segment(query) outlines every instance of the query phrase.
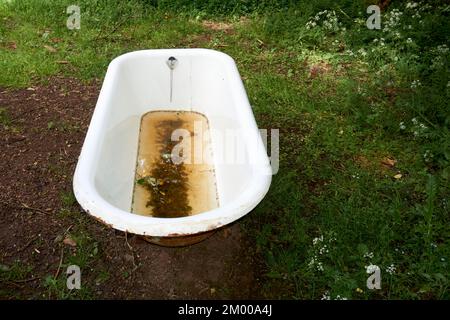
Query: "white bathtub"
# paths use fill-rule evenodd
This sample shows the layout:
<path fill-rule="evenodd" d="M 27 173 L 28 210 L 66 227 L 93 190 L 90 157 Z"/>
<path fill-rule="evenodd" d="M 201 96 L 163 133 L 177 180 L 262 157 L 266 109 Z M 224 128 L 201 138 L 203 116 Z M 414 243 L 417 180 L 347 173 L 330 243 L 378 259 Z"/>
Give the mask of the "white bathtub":
<path fill-rule="evenodd" d="M 73 179 L 74 194 L 77 200 L 86 212 L 113 228 L 131 233 L 153 237 L 172 237 L 193 235 L 215 229 L 232 222 L 249 212 L 262 200 L 269 188 L 271 180 L 270 163 L 261 138 L 238 71 L 232 58 L 218 51 L 202 49 L 164 49 L 131 52 L 114 59 L 109 65 L 93 116 L 81 152 Z M 206 115 L 211 130 L 222 132 L 229 130 L 243 130 L 236 142 L 250 157 L 244 161 L 227 162 L 217 158 L 221 152 L 223 141 L 212 136 L 211 141 L 219 202 L 218 208 L 195 215 L 177 218 L 160 218 L 138 215 L 130 212 L 134 182 L 140 121 L 142 115 L 150 111 L 161 110 L 162 106 L 166 110 L 196 111 Z M 170 70 L 166 62 L 172 55 L 178 62 L 173 72 L 173 93 L 170 101 Z"/>

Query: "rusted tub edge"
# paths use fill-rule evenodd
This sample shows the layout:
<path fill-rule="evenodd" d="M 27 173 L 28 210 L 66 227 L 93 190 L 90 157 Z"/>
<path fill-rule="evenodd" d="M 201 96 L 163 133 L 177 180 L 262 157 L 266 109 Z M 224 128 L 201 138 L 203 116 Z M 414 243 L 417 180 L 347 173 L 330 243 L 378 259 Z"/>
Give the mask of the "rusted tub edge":
<path fill-rule="evenodd" d="M 216 228 L 212 226 L 212 229 L 208 231 L 203 232 L 194 234 L 182 235 L 177 235 L 175 234 L 167 236 L 160 237 L 156 236 L 148 236 L 136 234 L 126 231 L 123 231 L 128 234 L 133 234 L 140 237 L 149 243 L 161 246 L 168 247 L 181 247 L 196 244 L 205 240 L 210 237 L 216 232 L 223 227 Z M 115 229 L 112 225 L 107 223 L 101 219 L 92 215 L 87 211 L 90 217 L 104 225 L 110 228 Z"/>
<path fill-rule="evenodd" d="M 171 236 L 163 237 L 141 236 L 145 241 L 153 244 L 166 247 L 180 247 L 193 245 L 203 241 L 212 236 L 218 229 L 208 231 L 189 235 Z"/>

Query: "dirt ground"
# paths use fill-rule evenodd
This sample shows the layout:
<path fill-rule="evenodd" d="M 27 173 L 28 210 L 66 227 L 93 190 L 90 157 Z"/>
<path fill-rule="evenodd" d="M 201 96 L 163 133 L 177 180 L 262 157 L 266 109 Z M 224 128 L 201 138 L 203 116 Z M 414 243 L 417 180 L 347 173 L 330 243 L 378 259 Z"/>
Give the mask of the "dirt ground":
<path fill-rule="evenodd" d="M 79 255 L 84 248 L 72 247 L 63 241 L 67 235 L 81 228 L 80 222 L 92 241 L 97 242 L 99 254 L 89 260 L 89 265 L 82 270 L 82 286 L 88 286 L 91 298 L 156 299 L 186 299 L 259 298 L 260 286 L 253 247 L 240 230 L 239 222 L 220 230 L 203 242 L 189 247 L 179 248 L 167 248 L 150 244 L 138 237 L 114 230 L 102 225 L 87 215 L 76 202 L 70 205 L 70 214 L 60 214 L 65 205 L 61 195 L 71 193 L 72 177 L 84 138 L 100 89 L 100 82 L 84 84 L 77 80 L 60 77 L 49 78 L 48 84 L 22 89 L 0 88 L 0 107 L 7 111 L 8 125 L 0 125 L 0 264 L 7 269 L 15 263 L 32 268 L 23 279 L 4 280 L 0 282 L 0 299 L 31 298 L 60 298 L 57 293 L 48 291 L 44 279 L 49 276 L 55 277 L 65 284 L 65 269 L 68 255 Z M 104 274 L 103 280 L 98 282 L 99 274 Z"/>

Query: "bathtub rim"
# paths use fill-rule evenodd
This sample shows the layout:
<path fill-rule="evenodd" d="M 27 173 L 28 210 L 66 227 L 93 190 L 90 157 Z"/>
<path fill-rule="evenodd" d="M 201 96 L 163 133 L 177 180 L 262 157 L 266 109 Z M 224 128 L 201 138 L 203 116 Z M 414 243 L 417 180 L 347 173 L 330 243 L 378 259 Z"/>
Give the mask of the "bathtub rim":
<path fill-rule="evenodd" d="M 113 205 L 100 195 L 95 186 L 95 150 L 100 150 L 104 141 L 105 129 L 106 124 L 104 120 L 108 111 L 108 100 L 112 98 L 113 83 L 118 78 L 114 76 L 118 71 L 119 64 L 129 57 L 157 53 L 158 55 L 201 54 L 213 55 L 222 60 L 225 64 L 235 102 L 245 114 L 247 127 L 253 130 L 258 130 L 242 81 L 234 61 L 230 56 L 222 52 L 209 49 L 151 49 L 129 52 L 117 57 L 111 61 L 108 67 L 82 148 L 74 174 L 73 185 L 74 194 L 78 202 L 87 213 L 103 223 L 115 229 L 145 236 L 158 236 L 156 237 L 190 235 L 215 229 L 237 220 L 252 210 L 263 198 L 269 189 L 271 181 L 270 163 L 266 153 L 257 156 L 264 158 L 262 163 L 252 168 L 255 172 L 244 192 L 231 202 L 212 210 L 191 216 L 176 218 L 161 218 L 138 215 L 121 209 Z M 258 144 L 263 145 L 261 137 Z"/>

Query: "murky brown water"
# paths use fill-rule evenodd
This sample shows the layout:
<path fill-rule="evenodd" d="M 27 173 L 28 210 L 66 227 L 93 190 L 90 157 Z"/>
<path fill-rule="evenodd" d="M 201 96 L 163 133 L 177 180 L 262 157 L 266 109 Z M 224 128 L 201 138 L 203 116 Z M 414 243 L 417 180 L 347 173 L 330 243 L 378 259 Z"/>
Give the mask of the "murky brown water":
<path fill-rule="evenodd" d="M 141 121 L 132 208 L 133 213 L 150 216 L 170 218 L 193 215 L 213 209 L 219 206 L 214 168 L 212 164 L 202 160 L 202 156 L 195 152 L 196 142 L 201 144 L 203 155 L 212 156 L 210 139 L 207 134 L 209 127 L 207 118 L 200 113 L 184 111 L 153 111 L 142 116 Z M 171 156 L 173 150 L 180 150 L 180 141 L 188 142 L 182 138 L 172 142 L 172 133 L 177 129 L 185 129 L 184 139 L 190 139 L 191 148 L 184 148 L 183 151 L 189 153 L 173 152 L 181 157 L 186 157 L 191 160 L 177 164 Z M 194 135 L 203 137 L 200 139 L 195 139 Z M 202 135 L 197 134 L 202 127 Z"/>

